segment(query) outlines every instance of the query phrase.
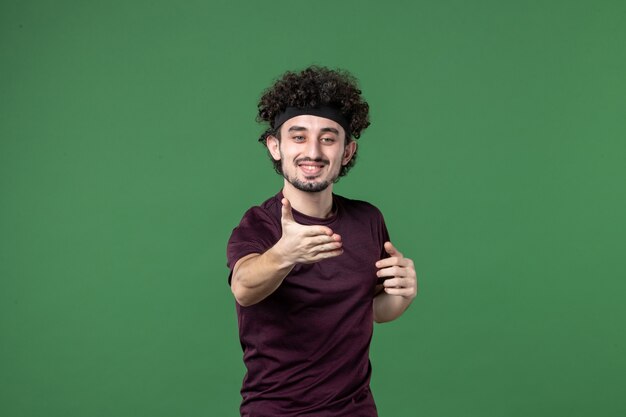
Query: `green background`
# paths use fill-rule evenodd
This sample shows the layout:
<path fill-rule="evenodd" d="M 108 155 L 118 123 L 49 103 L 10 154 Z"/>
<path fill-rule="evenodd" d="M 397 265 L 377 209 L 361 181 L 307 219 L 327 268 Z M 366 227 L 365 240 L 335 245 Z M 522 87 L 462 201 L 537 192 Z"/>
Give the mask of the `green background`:
<path fill-rule="evenodd" d="M 376 326 L 371 355 L 374 369 L 372 385 L 381 416 L 551 416 L 626 416 L 625 280 L 626 186 L 626 3 L 619 1 L 267 1 L 149 1 L 1 1 L 0 18 L 0 415 L 8 417 L 43 416 L 237 416 L 243 370 L 233 298 L 226 283 L 225 244 L 245 210 L 277 192 L 281 184 L 257 138 L 264 128 L 255 123 L 256 103 L 262 91 L 284 71 L 317 64 L 350 69 L 360 80 L 374 123 L 360 139 L 359 163 L 334 189 L 340 194 L 373 202 L 384 212 L 394 244 L 416 262 L 421 291 L 411 309 L 396 322 Z"/>

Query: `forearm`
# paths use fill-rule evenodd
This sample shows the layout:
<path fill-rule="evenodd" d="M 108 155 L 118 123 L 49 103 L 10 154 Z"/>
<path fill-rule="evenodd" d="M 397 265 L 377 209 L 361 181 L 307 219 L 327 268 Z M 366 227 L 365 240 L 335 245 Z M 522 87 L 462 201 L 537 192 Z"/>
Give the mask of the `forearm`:
<path fill-rule="evenodd" d="M 255 254 L 249 255 L 239 260 L 235 266 L 231 280 L 231 289 L 238 303 L 243 306 L 249 306 L 257 303 L 264 299 L 276 290 L 290 271 L 292 270 L 295 264 L 285 261 L 278 253 L 274 246 L 262 254 Z"/>
<path fill-rule="evenodd" d="M 373 298 L 373 306 L 374 322 L 381 323 L 388 322 L 394 320 L 403 314 L 412 302 L 414 298 L 408 298 L 401 296 L 387 294 L 383 291 Z"/>

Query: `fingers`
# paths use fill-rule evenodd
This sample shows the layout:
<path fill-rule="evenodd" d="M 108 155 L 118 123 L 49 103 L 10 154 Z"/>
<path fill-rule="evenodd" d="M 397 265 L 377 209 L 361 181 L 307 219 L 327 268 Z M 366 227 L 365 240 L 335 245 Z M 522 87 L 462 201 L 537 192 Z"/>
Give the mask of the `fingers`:
<path fill-rule="evenodd" d="M 323 235 L 332 236 L 334 232 L 329 228 L 325 226 L 309 226 L 301 225 L 302 229 L 303 236 L 310 236 Z M 280 201 L 282 202 L 281 215 L 281 221 L 283 224 L 288 223 L 293 223 L 298 224 L 295 219 L 293 215 L 293 210 L 288 198 L 284 198 Z"/>
<path fill-rule="evenodd" d="M 324 244 L 316 246 L 311 249 L 311 252 L 316 254 L 325 252 L 338 250 L 342 249 L 342 243 L 340 242 L 332 242 L 330 243 Z"/>
<path fill-rule="evenodd" d="M 336 242 L 341 243 L 341 238 L 338 234 L 334 234 L 331 236 L 325 235 L 316 235 L 312 237 L 309 238 L 309 242 L 310 244 L 315 246 L 322 245 L 330 243 L 334 243 Z"/>
<path fill-rule="evenodd" d="M 411 287 L 412 285 L 412 280 L 408 278 L 391 278 L 386 280 L 385 280 L 382 285 L 386 288 L 404 288 Z"/>
<path fill-rule="evenodd" d="M 303 236 L 316 236 L 323 235 L 331 237 L 336 236 L 340 239 L 339 235 L 335 234 L 331 229 L 325 226 L 302 226 L 302 232 Z"/>
<path fill-rule="evenodd" d="M 385 287 L 384 290 L 386 294 L 393 295 L 402 296 L 406 298 L 414 298 L 416 294 L 416 292 L 414 288 L 389 288 Z"/>
<path fill-rule="evenodd" d="M 392 257 L 397 257 L 401 258 L 403 257 L 402 253 L 397 250 L 393 245 L 391 242 L 385 242 L 384 247 L 385 251 Z"/>
<path fill-rule="evenodd" d="M 312 237 L 304 241 L 308 249 L 309 254 L 314 257 L 320 254 L 327 252 L 333 252 L 342 250 L 343 244 L 339 236 L 335 234 L 336 235 L 330 236 L 324 235 Z"/>
<path fill-rule="evenodd" d="M 413 277 L 408 277 L 404 278 L 394 278 L 388 279 L 383 282 L 383 287 L 385 292 L 390 295 L 395 295 L 402 296 L 408 298 L 414 298 L 417 293 L 417 280 Z"/>
<path fill-rule="evenodd" d="M 413 261 L 410 259 L 402 257 L 390 257 L 392 258 L 387 258 L 377 261 L 375 265 L 378 268 L 384 268 L 394 266 L 410 267 L 414 267 Z"/>
<path fill-rule="evenodd" d="M 384 268 L 377 271 L 377 275 L 379 278 L 390 277 L 404 277 L 409 276 L 409 272 L 408 268 L 399 266 L 393 266 L 391 267 Z"/>
<path fill-rule="evenodd" d="M 282 204 L 281 215 L 281 219 L 284 223 L 285 221 L 289 222 L 295 222 L 295 220 L 293 216 L 292 209 L 291 205 L 288 199 L 284 198 L 281 200 Z"/>
<path fill-rule="evenodd" d="M 394 247 L 392 243 L 388 241 L 389 242 L 385 242 L 384 247 L 385 251 L 391 256 L 388 258 L 382 259 L 376 262 L 376 268 L 384 268 L 397 265 L 404 267 L 412 268 L 414 267 L 412 259 L 405 258 L 403 254 Z"/>
<path fill-rule="evenodd" d="M 324 259 L 340 255 L 343 253 L 341 236 L 328 227 L 320 225 L 305 225 L 297 223 L 294 217 L 292 206 L 286 197 L 281 200 L 282 205 L 281 210 L 281 219 L 283 234 L 280 240 L 277 244 L 280 248 L 280 252 L 289 262 L 298 263 L 312 263 Z"/>
<path fill-rule="evenodd" d="M 343 249 L 341 248 L 337 248 L 339 249 L 336 249 L 324 251 L 319 252 L 313 256 L 307 261 L 310 263 L 317 262 L 321 260 L 330 258 L 338 256 L 342 254 L 343 253 Z"/>
<path fill-rule="evenodd" d="M 417 278 L 413 261 L 409 258 L 405 258 L 389 241 L 384 244 L 385 251 L 391 256 L 377 261 L 375 265 L 378 269 L 376 276 L 384 279 L 383 286 L 385 293 L 390 295 L 401 296 L 410 299 L 414 298 L 417 293 Z"/>

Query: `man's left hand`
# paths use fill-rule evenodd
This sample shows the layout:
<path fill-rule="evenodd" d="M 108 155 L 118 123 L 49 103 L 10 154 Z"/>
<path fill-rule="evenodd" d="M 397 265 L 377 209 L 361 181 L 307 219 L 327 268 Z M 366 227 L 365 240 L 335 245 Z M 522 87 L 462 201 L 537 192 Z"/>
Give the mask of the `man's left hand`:
<path fill-rule="evenodd" d="M 386 278 L 383 284 L 384 290 L 387 294 L 401 296 L 410 300 L 416 296 L 417 292 L 417 283 L 416 274 L 413 261 L 406 257 L 393 246 L 391 242 L 387 242 L 383 245 L 385 250 L 391 257 L 380 260 L 375 264 L 378 269 L 377 274 L 378 278 Z"/>

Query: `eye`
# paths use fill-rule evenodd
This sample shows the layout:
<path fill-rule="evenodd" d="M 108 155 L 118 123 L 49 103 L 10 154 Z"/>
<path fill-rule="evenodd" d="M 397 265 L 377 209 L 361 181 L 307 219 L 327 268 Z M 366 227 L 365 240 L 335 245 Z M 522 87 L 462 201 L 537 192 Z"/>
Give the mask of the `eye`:
<path fill-rule="evenodd" d="M 292 137 L 293 141 L 297 142 L 301 142 L 305 141 L 305 140 L 304 136 L 294 136 Z"/>
<path fill-rule="evenodd" d="M 335 142 L 335 139 L 331 137 L 324 137 L 320 139 L 322 143 L 329 144 L 331 144 Z"/>

